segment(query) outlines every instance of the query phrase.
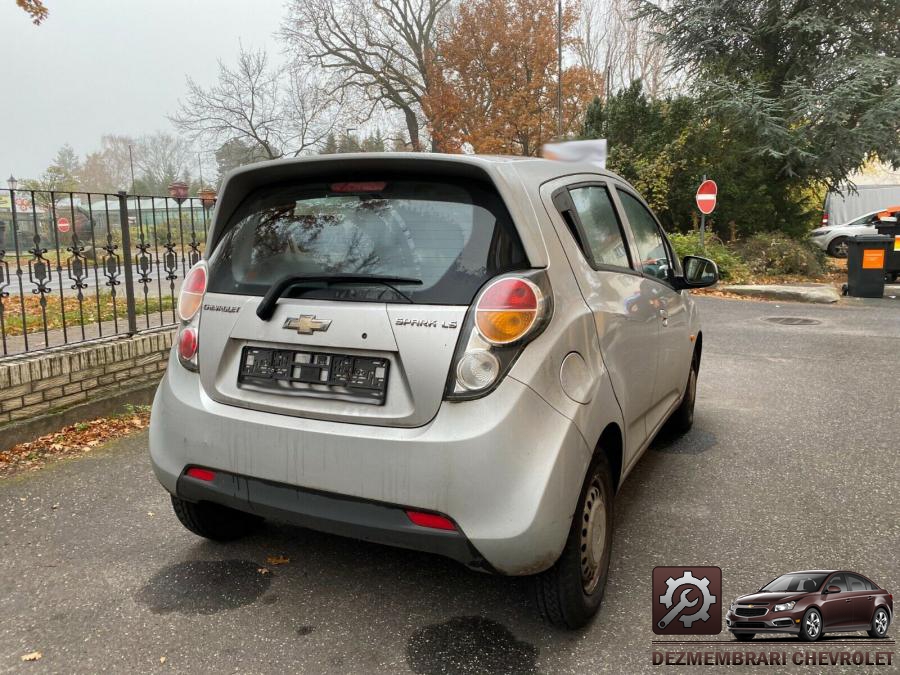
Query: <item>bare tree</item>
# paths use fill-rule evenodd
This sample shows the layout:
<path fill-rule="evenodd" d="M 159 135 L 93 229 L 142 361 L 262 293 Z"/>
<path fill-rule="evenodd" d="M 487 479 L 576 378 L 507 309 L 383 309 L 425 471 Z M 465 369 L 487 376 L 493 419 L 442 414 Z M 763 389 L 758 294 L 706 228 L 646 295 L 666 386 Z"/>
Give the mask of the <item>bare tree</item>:
<path fill-rule="evenodd" d="M 172 181 L 181 180 L 190 182 L 191 169 L 195 156 L 190 146 L 184 139 L 165 132 L 157 132 L 137 139 L 133 152 L 135 166 L 138 176 L 136 183 L 136 191 L 148 194 L 165 194 L 168 186 Z"/>
<path fill-rule="evenodd" d="M 296 67 L 273 65 L 265 51 L 248 51 L 241 48 L 237 64 L 232 68 L 219 61 L 218 81 L 208 89 L 187 78 L 188 96 L 180 102 L 178 112 L 170 118 L 177 128 L 201 139 L 209 145 L 219 145 L 232 140 L 239 140 L 259 149 L 269 159 L 298 155 L 320 144 L 336 125 L 339 104 L 328 92 L 329 88 L 309 71 Z"/>
<path fill-rule="evenodd" d="M 437 23 L 452 0 L 291 0 L 288 4 L 288 14 L 282 29 L 282 35 L 294 51 L 298 62 L 311 61 L 336 73 L 336 89 L 360 94 L 371 105 L 370 112 L 376 105 L 402 114 L 409 134 L 409 143 L 415 151 L 421 149 L 421 129 L 423 125 L 422 100 L 428 90 L 429 77 L 433 63 Z"/>
<path fill-rule="evenodd" d="M 672 68 L 663 45 L 655 40 L 648 19 L 637 16 L 633 0 L 583 0 L 575 49 L 581 65 L 604 76 L 606 92 L 610 93 L 627 86 L 635 79 L 642 79 L 645 91 L 652 97 L 662 95 L 672 83 Z"/>

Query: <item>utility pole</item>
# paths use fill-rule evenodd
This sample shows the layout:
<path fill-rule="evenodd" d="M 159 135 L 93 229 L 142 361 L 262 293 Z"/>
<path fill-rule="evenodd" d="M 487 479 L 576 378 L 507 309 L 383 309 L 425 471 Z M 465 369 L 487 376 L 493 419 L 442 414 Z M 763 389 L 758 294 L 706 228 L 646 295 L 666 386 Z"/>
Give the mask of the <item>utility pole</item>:
<path fill-rule="evenodd" d="M 135 186 L 134 167 L 132 150 L 132 146 L 130 143 L 128 146 L 130 167 L 131 181 L 131 194 L 133 195 L 135 192 Z"/>
<path fill-rule="evenodd" d="M 562 0 L 558 0 L 557 35 L 558 61 L 557 98 L 557 140 L 562 140 Z"/>

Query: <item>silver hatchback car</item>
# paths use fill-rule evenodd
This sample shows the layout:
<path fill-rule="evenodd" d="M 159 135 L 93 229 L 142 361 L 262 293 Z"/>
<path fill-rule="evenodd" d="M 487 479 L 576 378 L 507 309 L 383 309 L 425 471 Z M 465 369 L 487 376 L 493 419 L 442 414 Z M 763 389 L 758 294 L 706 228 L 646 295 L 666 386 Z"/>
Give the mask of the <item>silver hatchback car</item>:
<path fill-rule="evenodd" d="M 536 604 L 548 621 L 571 627 L 583 626 L 595 614 L 603 597 L 611 551 L 614 493 L 665 422 L 681 433 L 691 426 L 703 338 L 696 308 L 686 289 L 714 284 L 719 274 L 713 262 L 693 256 L 679 262 L 655 216 L 627 182 L 595 167 L 536 159 L 392 153 L 332 156 L 262 163 L 233 171 L 223 185 L 204 258 L 188 273 L 179 298 L 180 331 L 151 412 L 150 449 L 154 469 L 184 526 L 199 535 L 220 541 L 237 538 L 268 518 L 350 537 L 446 555 L 474 569 L 509 575 L 533 575 Z"/>

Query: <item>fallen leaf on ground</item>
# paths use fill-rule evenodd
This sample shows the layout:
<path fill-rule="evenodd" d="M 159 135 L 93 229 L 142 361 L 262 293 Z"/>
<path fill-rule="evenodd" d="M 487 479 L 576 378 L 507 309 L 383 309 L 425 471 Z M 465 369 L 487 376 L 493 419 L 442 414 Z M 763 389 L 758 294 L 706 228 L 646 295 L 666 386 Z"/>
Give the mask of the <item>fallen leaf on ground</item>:
<path fill-rule="evenodd" d="M 147 427 L 149 420 L 149 410 L 141 411 L 135 414 L 129 412 L 127 418 L 122 416 L 96 419 L 67 426 L 56 432 L 42 436 L 32 441 L 21 443 L 5 451 L 0 451 L 0 477 L 14 473 L 19 470 L 40 468 L 41 464 L 49 457 L 70 455 L 86 452 L 108 441 L 134 432 Z"/>
<path fill-rule="evenodd" d="M 42 652 L 36 651 L 21 656 L 21 659 L 23 662 L 34 661 L 38 660 L 42 658 Z"/>
<path fill-rule="evenodd" d="M 257 572 L 262 575 L 265 575 L 269 573 L 269 570 L 266 568 L 264 567 L 260 567 L 262 568 L 258 568 Z"/>
<path fill-rule="evenodd" d="M 160 664 L 164 664 L 166 661 L 167 660 L 165 656 L 161 656 L 159 660 Z"/>
<path fill-rule="evenodd" d="M 289 563 L 290 559 L 283 556 L 277 555 L 275 556 L 271 556 L 267 557 L 266 562 L 271 565 L 281 565 Z"/>

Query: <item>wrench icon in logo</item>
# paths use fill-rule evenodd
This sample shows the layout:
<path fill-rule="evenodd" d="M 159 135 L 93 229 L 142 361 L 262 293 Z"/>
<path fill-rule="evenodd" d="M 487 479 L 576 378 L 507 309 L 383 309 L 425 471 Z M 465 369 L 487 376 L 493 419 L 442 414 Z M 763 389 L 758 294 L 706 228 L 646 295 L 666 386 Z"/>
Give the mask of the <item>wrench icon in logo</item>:
<path fill-rule="evenodd" d="M 678 615 L 682 610 L 696 605 L 700 599 L 696 599 L 690 602 L 686 598 L 693 588 L 688 588 L 683 591 L 681 595 L 680 600 L 658 623 L 659 628 L 662 629 L 666 628 Z"/>

